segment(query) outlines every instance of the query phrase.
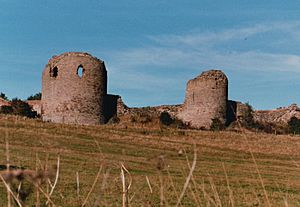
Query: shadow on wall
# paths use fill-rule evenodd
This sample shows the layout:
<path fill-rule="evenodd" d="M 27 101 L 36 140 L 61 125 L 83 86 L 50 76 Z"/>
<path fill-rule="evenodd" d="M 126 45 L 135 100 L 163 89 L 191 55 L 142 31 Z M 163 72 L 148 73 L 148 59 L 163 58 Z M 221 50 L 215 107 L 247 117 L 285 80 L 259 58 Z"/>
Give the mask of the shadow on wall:
<path fill-rule="evenodd" d="M 107 94 L 104 99 L 104 111 L 105 123 L 106 123 L 113 117 L 117 115 L 117 112 L 118 100 L 120 97 L 119 95 L 115 95 Z"/>
<path fill-rule="evenodd" d="M 228 126 L 233 122 L 237 120 L 237 103 L 236 101 L 228 100 L 227 103 L 227 107 L 226 122 L 226 126 Z"/>

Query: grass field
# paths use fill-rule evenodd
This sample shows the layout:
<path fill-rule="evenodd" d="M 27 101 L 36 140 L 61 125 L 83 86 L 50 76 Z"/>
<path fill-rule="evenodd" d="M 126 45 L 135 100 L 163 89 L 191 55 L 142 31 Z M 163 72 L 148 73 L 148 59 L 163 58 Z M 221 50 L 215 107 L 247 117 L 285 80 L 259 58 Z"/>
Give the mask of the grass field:
<path fill-rule="evenodd" d="M 192 130 L 163 129 L 144 126 L 107 125 L 103 126 L 81 126 L 44 123 L 38 120 L 25 120 L 20 118 L 0 116 L 0 141 L 1 167 L 6 165 L 6 139 L 9 144 L 9 157 L 11 165 L 33 170 L 48 168 L 53 168 L 54 176 L 51 177 L 51 183 L 54 183 L 56 168 L 51 166 L 55 166 L 59 155 L 60 160 L 58 181 L 51 197 L 52 202 L 57 206 L 81 206 L 86 199 L 86 206 L 122 206 L 122 192 L 121 165 L 124 173 L 126 187 L 132 181 L 128 194 L 129 206 L 176 206 L 187 179 L 190 180 L 179 206 L 300 206 L 300 137 L 260 134 L 249 132 L 245 133 L 200 131 Z M 38 199 L 41 206 L 45 206 L 46 196 L 25 180 L 21 187 L 24 191 L 31 192 L 25 202 L 29 206 L 33 206 Z M 7 206 L 7 197 L 6 190 L 2 181 L 0 188 L 0 194 L 1 206 Z M 50 186 L 43 182 L 40 187 L 48 196 Z M 196 166 L 192 176 L 188 176 L 192 168 L 193 160 Z M 195 160 L 194 150 L 198 158 Z M 14 189 L 19 187 L 17 183 Z M 77 184 L 79 179 L 79 189 Z"/>

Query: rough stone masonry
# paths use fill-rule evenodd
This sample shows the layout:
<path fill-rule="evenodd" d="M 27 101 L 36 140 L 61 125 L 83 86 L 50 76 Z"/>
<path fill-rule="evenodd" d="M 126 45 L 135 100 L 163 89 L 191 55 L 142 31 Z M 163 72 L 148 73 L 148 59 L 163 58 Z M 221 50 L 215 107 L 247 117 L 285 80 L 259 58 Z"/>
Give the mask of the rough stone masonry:
<path fill-rule="evenodd" d="M 54 57 L 50 59 L 43 72 L 42 79 L 42 117 L 44 121 L 49 121 L 57 123 L 97 124 L 103 124 L 105 121 L 105 114 L 104 110 L 105 98 L 107 95 L 107 73 L 104 62 L 86 53 L 72 52 L 68 52 Z"/>
<path fill-rule="evenodd" d="M 228 80 L 226 76 L 222 71 L 218 70 L 210 70 L 204 72 L 197 77 L 187 82 L 185 101 L 183 106 L 183 110 L 176 116 L 181 119 L 185 122 L 190 124 L 191 127 L 198 128 L 210 129 L 211 124 L 213 119 L 218 119 L 221 123 L 225 125 L 226 121 L 227 108 L 228 96 Z"/>
<path fill-rule="evenodd" d="M 87 53 L 73 52 L 68 52 L 51 58 L 43 71 L 42 80 L 42 105 L 41 114 L 44 121 L 49 121 L 57 123 L 93 124 L 104 124 L 111 117 L 117 114 L 119 96 L 107 95 L 107 73 L 104 62 L 94 57 Z M 228 81 L 226 76 L 221 70 L 211 70 L 202 73 L 201 75 L 189 81 L 187 85 L 185 101 L 181 110 L 175 116 L 181 119 L 192 127 L 209 129 L 213 119 L 217 119 L 225 124 L 226 120 L 226 116 L 228 93 Z"/>
<path fill-rule="evenodd" d="M 49 121 L 59 123 L 64 123 L 87 124 L 92 125 L 105 123 L 113 116 L 122 116 L 123 113 L 130 114 L 134 109 L 126 106 L 122 101 L 121 97 L 116 95 L 107 94 L 107 72 L 103 61 L 96 58 L 87 53 L 73 52 L 68 52 L 51 58 L 43 71 L 42 82 L 42 100 L 40 104 L 37 100 L 33 103 L 29 102 L 39 113 L 39 110 L 44 121 Z M 246 105 L 236 101 L 228 100 L 228 80 L 225 74 L 220 70 L 210 70 L 204 72 L 195 78 L 187 82 L 186 93 L 184 104 L 152 107 L 159 112 L 166 111 L 184 122 L 194 128 L 203 129 L 210 129 L 213 119 L 217 119 L 221 124 L 228 125 L 243 116 L 245 110 L 249 110 Z M 254 118 L 260 122 L 274 122 L 275 118 L 272 117 L 282 116 L 288 109 L 282 109 L 267 111 L 254 111 Z M 287 117 L 295 116 L 300 114 L 298 106 Z M 280 119 L 276 118 L 277 122 Z"/>

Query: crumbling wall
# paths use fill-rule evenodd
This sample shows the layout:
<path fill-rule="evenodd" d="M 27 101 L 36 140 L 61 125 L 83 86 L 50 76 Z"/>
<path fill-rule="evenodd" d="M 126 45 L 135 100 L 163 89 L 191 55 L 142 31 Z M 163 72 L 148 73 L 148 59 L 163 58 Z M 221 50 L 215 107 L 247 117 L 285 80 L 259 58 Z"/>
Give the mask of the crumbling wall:
<path fill-rule="evenodd" d="M 58 123 L 96 124 L 101 124 L 105 122 L 104 105 L 104 99 L 107 94 L 107 73 L 104 62 L 86 53 L 70 52 L 51 58 L 43 71 L 42 80 L 42 117 L 44 121 L 50 121 Z"/>
<path fill-rule="evenodd" d="M 238 101 L 234 101 L 230 100 L 227 103 L 227 117 L 226 124 L 227 126 L 233 122 L 238 120 L 242 122 L 246 120 L 249 117 L 245 117 L 250 115 L 249 114 L 253 113 L 250 106 L 244 103 Z"/>
<path fill-rule="evenodd" d="M 186 123 L 188 123 L 191 127 L 209 129 L 211 125 L 213 119 L 218 119 L 221 123 L 225 124 L 226 120 L 227 107 L 228 93 L 228 80 L 226 76 L 222 71 L 218 70 L 210 70 L 204 72 L 197 77 L 191 80 L 187 83 L 185 100 L 182 112 L 178 113 L 178 118 L 182 119 Z"/>
<path fill-rule="evenodd" d="M 300 108 L 296 105 L 298 104 L 293 104 L 287 107 L 281 107 L 277 109 L 271 110 L 258 110 L 254 112 L 254 118 L 256 122 L 261 123 L 267 123 L 280 124 L 284 124 L 286 125 L 291 118 L 294 117 L 300 119 Z"/>
<path fill-rule="evenodd" d="M 233 122 L 237 120 L 237 105 L 238 105 L 236 101 L 230 100 L 228 100 L 227 105 L 227 109 L 226 122 L 226 126 L 228 126 Z"/>
<path fill-rule="evenodd" d="M 104 109 L 105 122 L 107 122 L 113 117 L 117 115 L 118 101 L 118 99 L 121 97 L 117 95 L 108 94 L 105 96 Z"/>

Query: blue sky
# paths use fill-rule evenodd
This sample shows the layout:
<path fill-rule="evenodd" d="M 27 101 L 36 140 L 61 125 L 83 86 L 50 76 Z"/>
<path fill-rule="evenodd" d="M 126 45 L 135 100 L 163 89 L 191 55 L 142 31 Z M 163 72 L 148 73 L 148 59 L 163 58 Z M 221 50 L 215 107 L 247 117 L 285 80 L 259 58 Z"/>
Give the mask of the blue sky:
<path fill-rule="evenodd" d="M 34 0 L 28 1 L 0 0 L 0 90 L 10 97 L 25 98 L 41 90 L 41 73 L 50 58 L 67 51 L 81 51 L 88 52 L 105 61 L 109 77 L 109 93 L 119 94 L 129 106 L 142 106 L 183 103 L 186 82 L 206 70 L 215 68 L 223 70 L 229 78 L 229 98 L 249 103 L 257 109 L 269 109 L 300 102 L 299 90 L 300 82 L 300 1 L 267 0 L 188 0 L 184 1 L 174 0 L 128 0 L 124 1 L 92 0 L 85 1 L 73 0 Z"/>

